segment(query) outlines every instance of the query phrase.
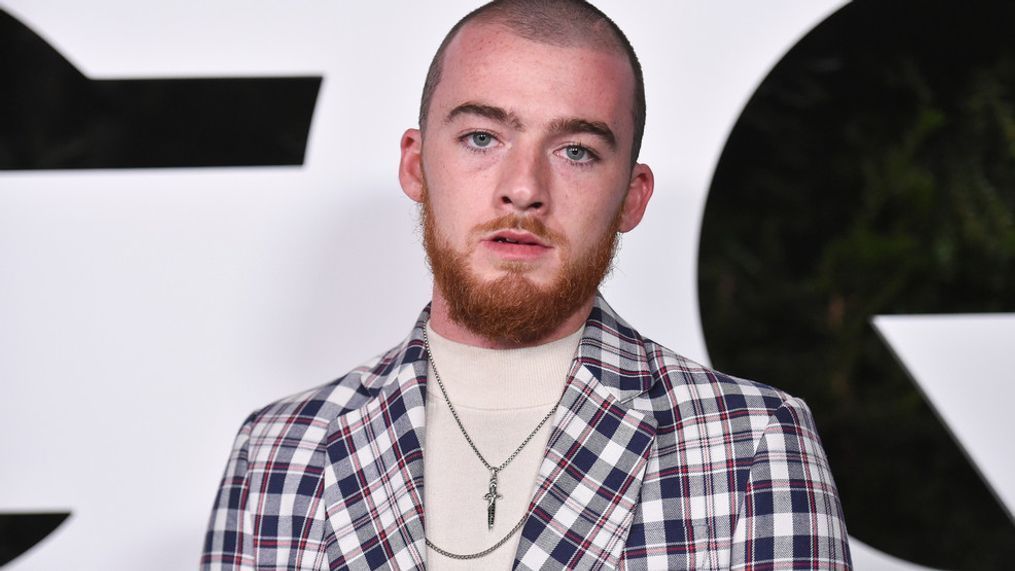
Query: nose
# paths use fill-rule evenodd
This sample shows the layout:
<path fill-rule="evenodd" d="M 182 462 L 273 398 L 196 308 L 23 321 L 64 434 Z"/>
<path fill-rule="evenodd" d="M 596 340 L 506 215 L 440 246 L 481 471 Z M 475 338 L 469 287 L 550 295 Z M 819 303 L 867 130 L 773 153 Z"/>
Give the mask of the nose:
<path fill-rule="evenodd" d="M 548 164 L 538 151 L 515 148 L 510 154 L 510 159 L 503 165 L 500 184 L 497 190 L 497 200 L 501 208 L 506 208 L 520 214 L 546 211 L 548 204 Z"/>

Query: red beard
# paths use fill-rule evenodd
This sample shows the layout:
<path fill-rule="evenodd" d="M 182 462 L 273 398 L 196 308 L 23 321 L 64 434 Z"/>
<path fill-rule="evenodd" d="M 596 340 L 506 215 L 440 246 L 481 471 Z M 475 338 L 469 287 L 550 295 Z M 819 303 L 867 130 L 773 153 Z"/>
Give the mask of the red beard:
<path fill-rule="evenodd" d="M 529 345 L 545 339 L 594 295 L 599 285 L 612 268 L 612 262 L 617 245 L 620 211 L 615 217 L 608 231 L 598 239 L 592 251 L 581 260 L 570 258 L 571 246 L 564 237 L 550 230 L 538 219 L 510 214 L 479 225 L 472 229 L 470 236 L 509 228 L 529 231 L 545 243 L 559 249 L 565 265 L 549 285 L 542 287 L 535 284 L 525 274 L 525 263 L 505 264 L 505 275 L 491 281 L 481 281 L 472 273 L 466 253 L 456 252 L 438 232 L 427 195 L 424 191 L 422 207 L 423 242 L 435 282 L 447 303 L 450 318 L 479 336 L 510 346 Z"/>

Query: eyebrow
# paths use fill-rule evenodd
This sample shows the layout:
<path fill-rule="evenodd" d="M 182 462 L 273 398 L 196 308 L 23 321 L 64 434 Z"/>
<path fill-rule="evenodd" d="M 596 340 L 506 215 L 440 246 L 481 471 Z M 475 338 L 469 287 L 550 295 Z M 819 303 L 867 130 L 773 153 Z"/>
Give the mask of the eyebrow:
<path fill-rule="evenodd" d="M 503 124 L 507 124 L 520 131 L 524 131 L 524 126 L 518 116 L 502 108 L 494 106 L 471 102 L 467 102 L 457 106 L 450 111 L 445 119 L 445 124 L 452 122 L 457 116 L 469 114 L 481 116 Z"/>
<path fill-rule="evenodd" d="M 599 121 L 593 121 L 577 118 L 555 119 L 550 126 L 550 131 L 555 134 L 572 134 L 585 133 L 597 136 L 605 141 L 611 150 L 615 150 L 617 145 L 616 141 L 616 137 L 613 132 L 606 123 Z"/>
<path fill-rule="evenodd" d="M 577 118 L 562 118 L 551 121 L 549 129 L 553 135 L 586 133 L 599 137 L 604 140 L 611 150 L 615 150 L 617 146 L 616 136 L 605 122 Z M 457 106 L 450 111 L 444 121 L 446 125 L 461 115 L 476 115 L 510 126 L 519 131 L 525 131 L 525 126 L 517 115 L 500 107 L 473 102 L 467 102 Z"/>

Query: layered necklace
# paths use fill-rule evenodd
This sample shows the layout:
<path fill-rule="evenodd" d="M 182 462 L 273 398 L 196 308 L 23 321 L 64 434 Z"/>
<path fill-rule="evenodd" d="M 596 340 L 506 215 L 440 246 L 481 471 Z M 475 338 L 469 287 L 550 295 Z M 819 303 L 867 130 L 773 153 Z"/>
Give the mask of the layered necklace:
<path fill-rule="evenodd" d="M 496 502 L 503 497 L 497 493 L 498 481 L 498 474 L 510 463 L 515 459 L 522 450 L 535 436 L 554 414 L 563 398 L 563 394 L 549 411 L 514 451 L 501 463 L 495 466 L 484 457 L 465 428 L 457 412 L 448 395 L 439 373 L 431 350 L 426 327 L 423 328 L 423 339 L 429 363 L 434 372 L 434 376 L 446 404 L 457 426 L 474 453 L 490 474 L 487 493 L 482 497 L 487 503 L 487 517 L 488 529 L 492 529 L 495 521 L 496 509 Z M 489 548 L 479 552 L 470 554 L 456 554 L 443 549 L 434 544 L 430 539 L 426 537 L 426 544 L 440 554 L 449 558 L 466 560 L 480 558 L 494 551 L 520 530 L 526 519 L 528 514 L 524 513 L 518 523 L 502 538 Z"/>

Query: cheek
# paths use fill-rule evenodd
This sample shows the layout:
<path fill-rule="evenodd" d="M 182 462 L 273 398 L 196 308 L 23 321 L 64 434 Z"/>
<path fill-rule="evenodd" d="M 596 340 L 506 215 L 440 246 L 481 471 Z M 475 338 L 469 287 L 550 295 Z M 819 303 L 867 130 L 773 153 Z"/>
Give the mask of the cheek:
<path fill-rule="evenodd" d="M 468 210 L 461 202 L 445 196 L 435 197 L 431 194 L 431 208 L 432 220 L 438 236 L 449 243 L 456 249 L 461 251 L 471 228 L 476 224 L 470 217 Z"/>
<path fill-rule="evenodd" d="M 490 193 L 484 190 L 488 187 L 482 177 L 465 176 L 439 177 L 428 177 L 428 193 L 431 207 L 436 219 L 442 223 L 442 228 L 458 231 L 464 231 L 490 219 L 493 215 L 490 206 Z"/>
<path fill-rule="evenodd" d="M 623 193 L 614 189 L 594 188 L 601 185 L 601 181 L 589 181 L 588 186 L 583 187 L 579 186 L 564 194 L 555 202 L 555 207 L 572 240 L 590 240 L 598 238 L 612 226 L 623 204 Z"/>

